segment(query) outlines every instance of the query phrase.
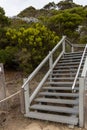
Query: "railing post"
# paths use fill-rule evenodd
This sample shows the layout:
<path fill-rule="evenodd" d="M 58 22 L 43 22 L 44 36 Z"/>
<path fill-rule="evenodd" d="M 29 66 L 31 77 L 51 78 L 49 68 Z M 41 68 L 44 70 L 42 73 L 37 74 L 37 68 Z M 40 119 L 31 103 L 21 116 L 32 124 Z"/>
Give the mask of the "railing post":
<path fill-rule="evenodd" d="M 84 127 L 84 99 L 85 85 L 85 78 L 84 77 L 80 77 L 79 80 L 79 125 L 80 127 Z"/>
<path fill-rule="evenodd" d="M 25 116 L 28 117 L 29 113 L 29 85 L 28 82 L 24 88 L 24 92 L 25 104 Z M 27 79 L 26 77 L 23 82 L 25 83 Z"/>
<path fill-rule="evenodd" d="M 74 47 L 72 45 L 71 50 L 71 52 L 74 52 Z"/>
<path fill-rule="evenodd" d="M 53 61 L 53 56 L 52 52 L 49 51 L 50 55 L 49 62 L 49 69 L 52 69 Z M 52 72 L 51 70 L 50 77 L 50 81 L 52 81 Z"/>
<path fill-rule="evenodd" d="M 65 53 L 65 38 L 62 44 L 62 48 L 64 54 Z"/>
<path fill-rule="evenodd" d="M 87 129 L 87 70 L 86 70 L 85 83 L 85 88 L 84 101 L 84 117 L 85 119 L 84 128 Z"/>

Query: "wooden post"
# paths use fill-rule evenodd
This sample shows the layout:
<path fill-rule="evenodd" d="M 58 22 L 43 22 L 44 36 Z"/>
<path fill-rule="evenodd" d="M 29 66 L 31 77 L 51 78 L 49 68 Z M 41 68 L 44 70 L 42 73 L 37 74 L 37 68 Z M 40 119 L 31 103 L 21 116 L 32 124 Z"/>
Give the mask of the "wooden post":
<path fill-rule="evenodd" d="M 6 99 L 6 88 L 5 81 L 4 70 L 3 65 L 4 64 L 0 63 L 0 100 L 4 99 L 5 97 Z M 7 102 L 3 102 L 5 103 L 1 103 L 0 106 L 1 109 L 6 110 L 7 108 Z"/>
<path fill-rule="evenodd" d="M 25 105 L 24 94 L 24 90 L 25 89 L 21 88 L 20 99 L 21 111 L 22 114 L 25 114 Z"/>

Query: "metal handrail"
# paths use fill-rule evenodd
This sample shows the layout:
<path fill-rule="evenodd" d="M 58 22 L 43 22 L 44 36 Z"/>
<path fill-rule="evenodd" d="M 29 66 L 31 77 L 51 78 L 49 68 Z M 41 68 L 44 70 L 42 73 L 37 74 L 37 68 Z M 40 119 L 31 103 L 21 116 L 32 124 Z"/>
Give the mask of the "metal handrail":
<path fill-rule="evenodd" d="M 49 59 L 52 53 L 53 54 L 55 52 L 65 39 L 66 37 L 67 36 L 63 36 L 62 38 L 56 46 L 52 49 L 51 53 L 48 54 L 44 59 L 38 66 L 29 76 L 27 80 L 22 86 L 23 89 L 26 85 L 27 84 L 29 84 L 27 83 L 33 79 L 33 78 L 39 71 L 42 67 Z"/>
<path fill-rule="evenodd" d="M 77 48 L 85 47 L 85 44 L 75 44 L 71 43 L 68 39 L 64 39 L 67 40 L 65 41 L 69 43 L 68 44 L 72 47 L 79 47 Z"/>
<path fill-rule="evenodd" d="M 72 89 L 76 88 L 75 87 L 76 82 L 79 74 L 82 63 L 86 52 L 87 46 L 87 45 L 86 45 L 83 52 L 80 62 L 76 75 L 72 86 Z"/>
<path fill-rule="evenodd" d="M 52 68 L 49 69 L 49 70 L 43 78 L 37 87 L 32 95 L 31 95 L 29 103 L 31 104 L 32 101 L 35 97 L 45 82 L 51 72 L 57 63 L 59 59 L 60 59 L 63 54 L 63 51 L 62 51 L 59 56 L 54 63 L 52 67 Z"/>

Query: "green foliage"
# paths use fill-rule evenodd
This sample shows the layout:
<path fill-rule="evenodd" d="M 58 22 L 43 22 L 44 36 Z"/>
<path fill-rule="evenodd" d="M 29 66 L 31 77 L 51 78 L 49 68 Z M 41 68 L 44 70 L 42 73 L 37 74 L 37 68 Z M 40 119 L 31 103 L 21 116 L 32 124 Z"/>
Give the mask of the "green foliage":
<path fill-rule="evenodd" d="M 74 0 L 63 0 L 61 1 L 57 4 L 57 5 L 60 10 L 63 10 L 72 8 L 80 6 L 80 5 L 75 4 L 73 1 Z"/>
<path fill-rule="evenodd" d="M 57 5 L 53 2 L 49 2 L 48 4 L 43 7 L 44 9 L 48 10 L 52 9 L 56 9 Z"/>
<path fill-rule="evenodd" d="M 16 66 L 14 65 L 17 65 L 16 59 L 16 55 L 15 55 L 17 51 L 17 48 L 11 47 L 9 46 L 4 49 L 1 49 L 0 52 L 0 62 L 2 62 L 5 66 L 10 68 L 11 67 L 12 68 Z"/>
<path fill-rule="evenodd" d="M 5 12 L 4 12 L 3 8 L 0 7 L 0 49 L 3 49 L 7 44 L 6 34 L 7 26 L 11 25 L 10 24 L 10 21 L 8 17 L 5 16 Z"/>
<path fill-rule="evenodd" d="M 20 68 L 22 68 L 24 70 L 26 69 L 28 71 L 32 71 L 41 61 L 48 53 L 56 44 L 59 39 L 59 37 L 54 34 L 56 33 L 49 31 L 51 30 L 49 30 L 44 26 L 38 23 L 39 24 L 36 24 L 32 27 L 26 29 L 22 28 L 18 29 L 20 30 L 13 29 L 9 29 L 6 34 L 9 42 L 9 45 L 13 47 L 17 47 L 19 51 L 18 50 L 17 57 Z"/>
<path fill-rule="evenodd" d="M 48 21 L 48 26 L 51 30 L 56 32 L 57 34 L 61 36 L 62 35 L 68 35 L 66 36 L 71 37 L 71 32 L 73 36 L 74 31 L 76 31 L 76 30 L 80 24 L 81 24 L 83 19 L 82 18 L 80 15 L 74 13 L 74 14 L 69 13 L 68 11 L 63 11 L 65 12 L 61 12 L 60 14 L 52 16 Z"/>
<path fill-rule="evenodd" d="M 5 12 L 4 12 L 3 8 L 0 7 L 0 27 L 3 27 L 9 25 L 10 21 L 9 21 L 8 17 L 5 16 Z"/>
<path fill-rule="evenodd" d="M 80 39 L 80 43 L 83 44 L 87 44 L 87 35 L 86 35 L 81 38 Z"/>
<path fill-rule="evenodd" d="M 73 0 L 63 0 L 65 1 L 61 1 L 57 4 L 56 5 L 53 1 L 44 6 L 42 9 L 38 10 L 33 7 L 30 7 L 21 12 L 18 16 L 21 17 L 34 17 L 39 19 L 39 23 L 25 23 L 24 21 L 20 20 L 11 20 L 11 26 L 9 20 L 5 15 L 5 11 L 1 8 L 0 9 L 0 62 L 4 63 L 6 67 L 8 66 L 15 67 L 22 70 L 27 72 L 31 72 L 42 60 L 48 53 L 56 44 L 59 39 L 62 35 L 67 35 L 70 39 L 76 43 L 78 39 L 79 43 L 86 43 L 87 41 L 87 6 L 83 7 L 74 3 Z M 55 8 L 59 7 L 60 9 L 58 10 Z M 10 25 L 10 28 L 8 28 L 8 25 Z"/>
<path fill-rule="evenodd" d="M 27 8 L 20 12 L 21 13 L 17 15 L 19 16 L 22 17 L 20 16 L 24 17 L 26 16 L 27 17 L 35 17 L 36 13 L 36 9 L 33 7 L 31 6 Z"/>

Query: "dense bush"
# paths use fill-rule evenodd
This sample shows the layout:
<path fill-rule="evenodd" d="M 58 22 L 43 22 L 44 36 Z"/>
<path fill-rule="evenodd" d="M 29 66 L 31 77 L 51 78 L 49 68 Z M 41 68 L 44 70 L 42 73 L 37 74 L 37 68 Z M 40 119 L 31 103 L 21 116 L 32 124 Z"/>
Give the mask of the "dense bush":
<path fill-rule="evenodd" d="M 18 49 L 19 50 L 15 52 L 16 54 L 16 58 L 15 58 L 17 62 L 18 63 L 20 68 L 29 72 L 30 71 L 32 71 L 41 61 L 48 53 L 57 43 L 57 42 L 59 39 L 59 37 L 55 35 L 55 33 L 49 30 L 44 26 L 40 24 L 35 24 L 34 26 L 26 29 L 22 28 L 18 29 L 20 30 L 12 29 L 8 29 L 7 33 L 6 34 L 7 38 L 9 42 L 8 43 L 9 45 L 7 46 L 13 47 Z M 13 52 L 13 56 L 14 58 L 14 54 Z"/>

